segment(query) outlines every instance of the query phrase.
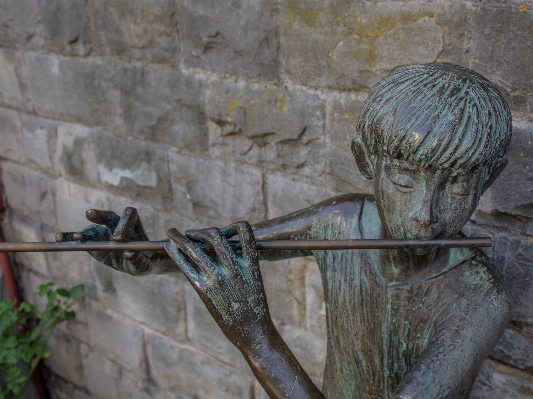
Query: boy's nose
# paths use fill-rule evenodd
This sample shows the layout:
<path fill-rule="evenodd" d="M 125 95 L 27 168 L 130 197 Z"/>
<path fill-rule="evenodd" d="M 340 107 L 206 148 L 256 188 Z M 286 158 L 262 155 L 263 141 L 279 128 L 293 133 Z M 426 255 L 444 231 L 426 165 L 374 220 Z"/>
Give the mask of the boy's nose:
<path fill-rule="evenodd" d="M 427 190 L 421 203 L 417 210 L 416 207 L 411 215 L 411 219 L 416 222 L 419 226 L 423 227 L 427 227 L 436 222 L 436 214 L 433 209 L 434 195 L 435 194 L 433 190 Z"/>

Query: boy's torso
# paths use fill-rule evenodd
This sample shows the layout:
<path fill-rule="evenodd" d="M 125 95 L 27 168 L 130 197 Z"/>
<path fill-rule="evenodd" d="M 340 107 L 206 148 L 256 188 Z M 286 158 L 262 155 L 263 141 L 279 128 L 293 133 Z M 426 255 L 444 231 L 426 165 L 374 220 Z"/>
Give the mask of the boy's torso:
<path fill-rule="evenodd" d="M 395 284 L 388 284 L 376 269 L 377 250 L 316 251 L 314 254 L 321 270 L 327 311 L 328 331 L 328 350 L 324 383 L 325 397 L 338 399 L 359 397 L 387 399 L 423 351 L 453 314 L 468 313 L 469 305 L 463 282 L 464 271 L 460 265 L 466 260 L 477 256 L 473 250 L 453 250 L 455 255 L 444 269 L 424 280 Z M 354 212 L 350 215 L 333 215 L 328 222 L 313 226 L 312 238 L 338 239 L 376 238 L 379 221 L 374 202 L 370 198 L 359 204 L 354 204 Z"/>

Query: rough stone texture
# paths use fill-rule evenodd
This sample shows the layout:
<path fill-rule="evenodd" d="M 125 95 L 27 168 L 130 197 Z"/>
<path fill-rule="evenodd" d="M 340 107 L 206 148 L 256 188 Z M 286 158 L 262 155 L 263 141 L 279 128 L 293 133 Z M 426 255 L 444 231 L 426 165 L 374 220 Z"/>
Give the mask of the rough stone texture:
<path fill-rule="evenodd" d="M 530 374 L 533 370 L 533 343 L 520 333 L 511 329 L 507 329 L 497 345 L 491 353 L 491 357 L 529 372 Z"/>
<path fill-rule="evenodd" d="M 54 352 L 54 356 L 46 360 L 47 367 L 54 369 L 55 373 L 66 380 L 70 381 L 79 386 L 84 386 L 85 384 L 83 372 L 82 355 L 82 346 L 83 344 L 73 337 L 64 333 L 62 330 L 56 329 L 48 342 L 48 348 Z"/>
<path fill-rule="evenodd" d="M 141 139 L 159 142 L 180 148 L 184 151 L 197 154 L 207 152 L 208 148 L 208 135 L 205 121 L 203 84 L 202 80 L 190 75 L 185 75 L 179 70 L 168 68 L 152 68 L 141 66 L 129 66 L 122 69 L 120 75 L 120 96 L 123 113 L 123 134 L 127 137 L 135 137 Z"/>
<path fill-rule="evenodd" d="M 528 336 L 529 339 L 533 339 L 533 309 L 531 305 L 533 302 L 533 291 L 531 287 L 533 283 L 533 264 L 531 260 L 533 256 L 533 242 L 531 238 L 523 239 L 503 235 L 497 237 L 494 246 L 494 263 L 501 271 L 508 285 L 512 286 L 513 303 L 512 324 L 519 330 Z"/>
<path fill-rule="evenodd" d="M 266 295 L 271 316 L 277 327 L 288 325 L 298 328 L 304 327 L 305 321 L 305 306 L 306 300 L 305 289 L 305 264 L 298 259 L 271 262 L 265 261 L 261 263 L 261 273 L 263 277 Z"/>
<path fill-rule="evenodd" d="M 40 116 L 46 116 L 51 118 L 84 123 L 89 126 L 98 125 L 108 126 L 115 124 L 119 114 L 118 105 L 118 90 L 115 85 L 116 71 L 112 63 L 104 63 L 98 60 L 73 58 L 64 58 L 53 55 L 45 55 L 38 53 L 28 52 L 25 56 L 25 72 L 28 82 L 28 93 L 34 108 Z"/>
<path fill-rule="evenodd" d="M 131 348 L 142 348 L 144 331 L 137 324 L 123 316 L 97 303 L 90 301 L 88 303 L 88 316 L 90 341 L 91 345 L 105 352 L 107 356 L 127 369 L 135 369 L 141 366 L 143 359 L 142 351 L 131 350 Z"/>
<path fill-rule="evenodd" d="M 57 129 L 57 148 L 55 161 L 60 167 L 60 173 L 65 177 L 85 183 L 97 184 L 99 182 L 98 175 L 98 162 L 97 153 L 95 148 L 94 137 L 99 132 L 81 125 L 69 124 L 60 124 Z"/>
<path fill-rule="evenodd" d="M 168 276 L 152 276 L 142 279 L 118 273 L 99 264 L 94 264 L 93 268 L 96 278 L 96 294 L 95 299 L 104 304 L 155 330 L 159 331 L 178 339 L 184 339 L 186 326 L 185 317 L 185 288 L 187 283 L 181 274 L 172 277 Z"/>
<path fill-rule="evenodd" d="M 0 43 L 8 45 L 17 44 L 27 45 L 39 39 L 38 34 L 41 30 L 39 10 L 39 0 L 28 0 L 24 1 L 16 0 L 4 0 L 2 3 L 2 11 L 0 14 Z"/>
<path fill-rule="evenodd" d="M 335 3 L 312 0 L 295 0 L 282 3 L 280 16 L 281 38 L 281 49 L 284 71 L 293 82 L 313 86 L 358 89 L 371 87 L 387 74 L 402 65 L 440 61 L 464 63 L 463 51 L 466 45 L 466 30 L 467 26 L 466 9 L 463 4 L 413 3 L 396 2 L 386 3 L 375 3 L 351 2 Z"/>
<path fill-rule="evenodd" d="M 8 206 L 18 213 L 28 216 L 54 226 L 56 220 L 55 215 L 55 186 L 53 178 L 47 175 L 15 163 L 2 162 L 1 166 L 2 172 L 2 180 L 7 198 L 7 202 Z"/>
<path fill-rule="evenodd" d="M 176 395 L 186 395 L 190 397 L 209 398 L 247 399 L 252 397 L 253 391 L 253 384 L 251 379 L 243 376 L 230 367 L 224 366 L 215 360 L 197 351 L 177 344 L 160 335 L 148 334 L 146 338 L 147 354 L 153 379 L 160 385 Z"/>
<path fill-rule="evenodd" d="M 4 105 L 8 105 L 16 107 L 22 107 L 25 101 L 21 84 L 19 81 L 19 74 L 21 73 L 22 61 L 18 53 L 14 51 L 6 49 L 0 49 L 0 104 Z"/>
<path fill-rule="evenodd" d="M 359 95 L 353 94 L 343 95 L 337 98 L 331 98 L 327 100 L 326 107 L 327 114 L 326 133 L 327 146 L 326 161 L 326 169 L 328 185 L 335 190 L 341 192 L 350 192 L 373 193 L 373 182 L 363 177 L 357 168 L 352 154 L 350 150 L 351 142 L 355 134 L 355 128 L 364 100 L 366 97 L 365 92 Z"/>
<path fill-rule="evenodd" d="M 61 0 L 59 1 L 40 1 L 39 4 L 44 37 L 46 46 L 51 49 L 68 54 L 81 55 L 86 55 L 90 52 L 91 48 L 89 36 L 89 18 L 86 8 L 87 0 Z"/>
<path fill-rule="evenodd" d="M 158 0 L 154 1 L 138 0 L 128 2 L 127 4 L 119 0 L 90 0 L 88 4 L 91 27 L 90 34 L 94 53 L 100 55 L 115 55 L 136 60 L 141 59 L 146 59 L 151 61 L 175 63 L 179 62 L 180 46 L 177 24 L 177 8 L 178 2 L 171 0 Z"/>
<path fill-rule="evenodd" d="M 519 374 L 514 374 L 512 369 L 504 367 L 498 367 L 498 364 L 494 362 L 486 362 L 482 367 L 477 377 L 469 399 L 484 399 L 488 398 L 505 399 L 530 399 L 533 395 L 533 381 L 529 375 Z"/>
<path fill-rule="evenodd" d="M 496 245 L 484 250 L 500 271 L 515 300 L 511 324 L 481 370 L 472 393 L 472 399 L 520 399 L 533 396 L 533 200 L 533 74 L 531 46 L 533 7 L 532 1 L 403 1 L 235 0 L 131 0 L 127 6 L 120 0 L 0 0 L 0 168 L 8 209 L 1 227 L 9 241 L 53 241 L 55 231 L 78 231 L 89 224 L 84 215 L 88 208 L 111 209 L 120 214 L 126 206 L 136 206 L 151 239 L 163 239 L 168 228 L 185 229 L 225 225 L 238 220 L 260 221 L 304 208 L 334 195 L 350 192 L 372 193 L 374 186 L 357 171 L 349 148 L 359 113 L 370 88 L 383 76 L 405 65 L 442 60 L 468 66 L 492 80 L 510 103 L 514 121 L 508 168 L 485 194 L 465 231 L 468 235 L 492 236 Z M 156 399 L 267 398 L 237 349 L 227 341 L 182 274 L 134 278 L 103 267 L 85 253 L 21 253 L 12 255 L 24 297 L 42 309 L 45 301 L 34 294 L 38 285 L 50 281 L 68 287 L 84 282 L 86 293 L 76 306 L 77 318 L 59 328 L 52 341 L 57 356 L 48 360 L 45 373 L 52 398 L 99 399 L 125 398 Z M 326 347 L 325 307 L 320 274 L 312 257 L 261 265 L 273 320 L 314 381 L 320 386 Z"/>
<path fill-rule="evenodd" d="M 472 10 L 469 17 L 471 19 L 472 33 L 469 56 L 470 67 L 479 72 L 496 84 L 509 101 L 512 108 L 524 112 L 533 112 L 533 83 L 531 79 L 533 72 L 533 66 L 530 61 L 533 57 L 533 50 L 529 43 L 529 39 L 533 33 L 533 7 L 520 3 L 510 3 L 495 7 L 487 8 L 483 7 Z"/>
<path fill-rule="evenodd" d="M 260 170 L 234 163 L 208 160 L 170 153 L 170 172 L 172 177 L 173 209 L 178 213 L 185 215 L 192 215 L 197 220 L 206 225 L 210 224 L 223 226 L 236 221 L 247 219 L 253 222 L 260 220 L 264 217 L 264 209 L 262 188 L 263 180 Z"/>
<path fill-rule="evenodd" d="M 2 127 L 2 144 L 0 148 L 0 155 L 4 158 L 16 161 L 20 161 L 24 158 L 23 151 L 24 153 L 21 130 L 21 123 L 19 114 L 16 112 L 11 110 L 0 108 L 0 124 Z"/>
<path fill-rule="evenodd" d="M 479 221 L 490 220 L 491 224 L 495 224 L 528 234 L 533 234 L 533 208 L 530 201 L 533 196 L 533 124 L 524 119 L 521 115 L 515 115 L 513 126 L 513 134 L 508 153 L 508 164 L 495 183 L 482 197 L 476 214 L 474 218 Z"/>
<path fill-rule="evenodd" d="M 178 17 L 183 46 L 183 58 L 185 65 L 243 76 L 273 80 L 277 79 L 277 48 L 278 44 L 276 33 L 275 2 L 271 0 L 231 0 L 222 2 L 214 0 L 181 0 Z"/>
<path fill-rule="evenodd" d="M 324 105 L 320 97 L 300 90 L 287 90 L 265 85 L 249 85 L 244 80 L 234 84 L 218 82 L 210 86 L 207 93 L 207 112 L 210 123 L 209 135 L 210 151 L 214 156 L 279 170 L 297 173 L 303 175 L 316 176 L 323 173 L 325 161 L 322 151 L 324 144 Z"/>
<path fill-rule="evenodd" d="M 310 206 L 333 196 L 333 192 L 326 187 L 307 184 L 304 179 L 300 176 L 294 176 L 282 174 L 268 174 L 266 177 L 267 196 L 268 218 L 275 218 Z"/>
<path fill-rule="evenodd" d="M 155 145 L 149 142 L 129 140 L 107 132 L 95 135 L 95 149 L 98 159 L 97 170 L 101 184 L 109 191 L 136 201 L 147 203 L 157 209 L 168 209 L 171 205 L 171 180 L 169 172 L 167 148 L 161 145 Z"/>
<path fill-rule="evenodd" d="M 97 383 L 88 384 L 88 389 L 92 396 L 99 399 L 112 398 L 118 398 L 118 392 L 117 381 L 120 377 L 120 367 L 103 354 L 89 347 L 85 347 L 83 362 L 84 376 L 87 381 L 97 381 Z"/>
<path fill-rule="evenodd" d="M 56 163 L 54 157 L 57 144 L 57 123 L 52 121 L 21 113 L 22 135 L 24 146 L 24 152 L 26 160 L 37 165 L 37 167 L 48 171 L 53 174 L 56 170 Z"/>
<path fill-rule="evenodd" d="M 107 193 L 88 187 L 75 184 L 62 179 L 58 179 L 56 189 L 57 190 L 56 201 L 52 212 L 57 212 L 57 228 L 61 231 L 75 231 L 80 230 L 88 224 L 85 215 L 86 210 L 92 208 L 101 209 L 105 208 Z"/>

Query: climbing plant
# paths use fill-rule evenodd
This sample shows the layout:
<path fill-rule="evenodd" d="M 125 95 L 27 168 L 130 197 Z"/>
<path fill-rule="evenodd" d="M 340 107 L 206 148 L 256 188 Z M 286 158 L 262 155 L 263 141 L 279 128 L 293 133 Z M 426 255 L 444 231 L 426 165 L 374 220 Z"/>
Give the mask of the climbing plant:
<path fill-rule="evenodd" d="M 16 306 L 9 300 L 0 302 L 0 399 L 24 399 L 22 390 L 40 361 L 51 356 L 52 352 L 46 347 L 46 343 L 55 327 L 59 324 L 75 318 L 75 312 L 71 309 L 84 288 L 83 284 L 76 286 L 69 290 L 62 288 L 55 288 L 53 282 L 38 287 L 37 295 L 47 298 L 47 303 L 43 311 L 38 312 L 34 305 L 23 302 Z"/>

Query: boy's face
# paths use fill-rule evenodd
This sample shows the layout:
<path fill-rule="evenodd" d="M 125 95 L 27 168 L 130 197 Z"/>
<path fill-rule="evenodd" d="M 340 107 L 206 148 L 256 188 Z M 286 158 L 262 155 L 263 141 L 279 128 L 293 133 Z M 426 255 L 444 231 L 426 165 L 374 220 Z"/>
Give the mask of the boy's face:
<path fill-rule="evenodd" d="M 463 175 L 451 176 L 451 169 L 423 168 L 405 161 L 395 159 L 383 153 L 378 158 L 374 174 L 374 181 L 377 207 L 387 236 L 394 239 L 428 239 L 447 238 L 455 236 L 469 219 L 478 203 L 482 190 L 480 167 L 470 171 Z M 420 255 L 430 251 L 419 248 L 414 251 Z"/>

